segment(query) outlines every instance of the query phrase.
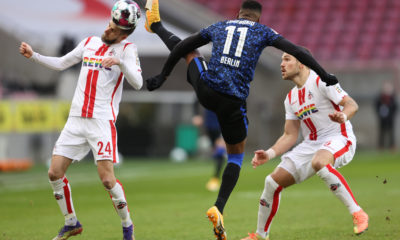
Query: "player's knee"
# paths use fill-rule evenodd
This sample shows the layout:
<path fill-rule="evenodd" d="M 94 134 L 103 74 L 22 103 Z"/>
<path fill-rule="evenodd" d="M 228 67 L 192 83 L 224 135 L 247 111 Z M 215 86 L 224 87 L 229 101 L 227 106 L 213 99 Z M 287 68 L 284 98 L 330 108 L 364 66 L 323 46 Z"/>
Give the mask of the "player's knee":
<path fill-rule="evenodd" d="M 51 181 L 55 181 L 63 177 L 64 174 L 59 171 L 57 171 L 53 169 L 49 169 L 48 172 L 48 176 Z"/>
<path fill-rule="evenodd" d="M 311 163 L 312 167 L 315 171 L 318 171 L 324 167 L 325 167 L 326 163 L 325 162 L 318 159 L 313 159 Z"/>
<path fill-rule="evenodd" d="M 268 175 L 265 179 L 265 189 L 275 189 L 280 186 L 279 185 L 279 184 L 273 179 L 271 175 Z"/>
<path fill-rule="evenodd" d="M 111 178 L 106 177 L 101 179 L 103 186 L 107 189 L 111 189 L 113 188 L 115 184 L 115 180 L 114 180 Z"/>

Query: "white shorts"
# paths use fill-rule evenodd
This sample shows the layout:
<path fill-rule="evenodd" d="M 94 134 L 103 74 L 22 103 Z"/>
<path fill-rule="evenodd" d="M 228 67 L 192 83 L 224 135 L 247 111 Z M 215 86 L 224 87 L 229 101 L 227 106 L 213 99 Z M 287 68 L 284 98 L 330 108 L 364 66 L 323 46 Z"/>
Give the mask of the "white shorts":
<path fill-rule="evenodd" d="M 333 154 L 335 159 L 333 168 L 339 168 L 348 164 L 352 160 L 355 153 L 356 145 L 356 140 L 354 139 L 350 140 L 343 136 L 334 136 L 327 139 L 323 139 L 315 141 L 307 140 L 302 142 L 290 151 L 281 156 L 281 163 L 277 166 L 284 169 L 290 173 L 295 179 L 296 183 L 300 183 L 304 181 L 312 176 L 316 173 L 311 164 L 311 160 L 317 151 L 323 149 L 327 150 Z"/>
<path fill-rule="evenodd" d="M 111 160 L 115 163 L 118 163 L 117 137 L 117 133 L 115 125 L 113 121 L 100 119 L 75 117 L 69 117 L 57 141 L 53 150 L 53 155 L 59 155 L 78 161 L 82 159 L 88 154 L 91 148 L 95 161 L 102 160 Z"/>

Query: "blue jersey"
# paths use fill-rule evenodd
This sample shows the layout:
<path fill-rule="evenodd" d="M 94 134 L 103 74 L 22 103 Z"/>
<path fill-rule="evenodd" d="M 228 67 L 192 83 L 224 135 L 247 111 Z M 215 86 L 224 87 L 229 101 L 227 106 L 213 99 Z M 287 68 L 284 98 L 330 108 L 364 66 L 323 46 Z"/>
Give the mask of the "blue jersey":
<path fill-rule="evenodd" d="M 272 29 L 264 25 L 244 19 L 231 20 L 218 22 L 200 31 L 201 36 L 213 43 L 212 51 L 212 55 L 208 65 L 208 70 L 201 76 L 202 80 L 206 82 L 208 86 L 217 91 L 244 100 L 248 97 L 249 93 L 250 82 L 253 80 L 255 68 L 260 55 L 265 47 L 271 46 L 276 39 L 280 36 Z"/>

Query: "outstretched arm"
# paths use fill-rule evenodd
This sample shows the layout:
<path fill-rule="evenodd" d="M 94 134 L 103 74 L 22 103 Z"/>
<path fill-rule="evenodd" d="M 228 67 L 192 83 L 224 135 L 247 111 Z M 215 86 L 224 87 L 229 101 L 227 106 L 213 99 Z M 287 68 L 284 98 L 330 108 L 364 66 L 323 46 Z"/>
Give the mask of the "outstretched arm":
<path fill-rule="evenodd" d="M 298 46 L 294 44 L 288 40 L 282 37 L 279 37 L 273 44 L 273 46 L 293 56 L 297 59 L 302 63 L 313 70 L 320 76 L 322 81 L 326 82 L 327 86 L 333 85 L 337 83 L 339 83 L 338 82 L 337 78 L 333 75 L 327 73 L 318 63 L 312 56 L 311 54 L 302 47 Z"/>
<path fill-rule="evenodd" d="M 200 47 L 209 43 L 209 40 L 204 39 L 200 34 L 201 33 L 196 33 L 185 39 L 175 46 L 164 65 L 161 74 L 146 80 L 148 90 L 151 91 L 156 89 L 160 87 L 164 82 L 170 74 L 177 63 L 180 59 L 180 58 L 184 57 L 191 52 Z"/>
<path fill-rule="evenodd" d="M 21 54 L 22 55 L 27 58 L 39 63 L 45 66 L 54 70 L 58 70 L 59 71 L 64 70 L 81 61 L 81 55 L 82 53 L 81 48 L 81 44 L 79 45 L 73 50 L 67 54 L 62 57 L 54 57 L 44 56 L 37 53 L 33 51 L 30 45 L 24 42 L 22 42 L 19 50 Z"/>
<path fill-rule="evenodd" d="M 277 140 L 273 146 L 266 151 L 262 150 L 257 150 L 252 160 L 253 169 L 254 168 L 267 162 L 271 159 L 278 155 L 285 153 L 287 151 L 296 143 L 298 136 L 300 125 L 300 120 L 286 120 L 283 135 Z"/>

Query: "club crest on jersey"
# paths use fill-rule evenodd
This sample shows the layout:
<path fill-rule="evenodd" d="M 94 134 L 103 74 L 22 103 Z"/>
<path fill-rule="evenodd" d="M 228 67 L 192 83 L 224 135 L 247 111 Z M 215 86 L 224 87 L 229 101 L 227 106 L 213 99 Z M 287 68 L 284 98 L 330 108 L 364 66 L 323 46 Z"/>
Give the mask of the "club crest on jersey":
<path fill-rule="evenodd" d="M 311 105 L 307 105 L 301 108 L 300 108 L 298 112 L 295 112 L 295 115 L 299 118 L 297 119 L 301 120 L 305 117 L 317 112 L 318 112 L 318 110 L 315 105 L 316 104 L 309 104 Z"/>
<path fill-rule="evenodd" d="M 308 94 L 308 98 L 310 101 L 313 97 L 313 95 L 311 91 L 310 90 Z"/>
<path fill-rule="evenodd" d="M 104 67 L 101 64 L 101 63 L 103 59 L 101 58 L 94 58 L 84 57 L 83 60 L 82 66 L 85 67 L 91 67 L 100 68 L 100 69 Z M 112 69 L 110 68 L 105 68 L 105 69 L 110 71 Z"/>
<path fill-rule="evenodd" d="M 115 49 L 112 49 L 109 53 L 108 55 L 111 56 L 115 56 L 116 54 Z"/>

